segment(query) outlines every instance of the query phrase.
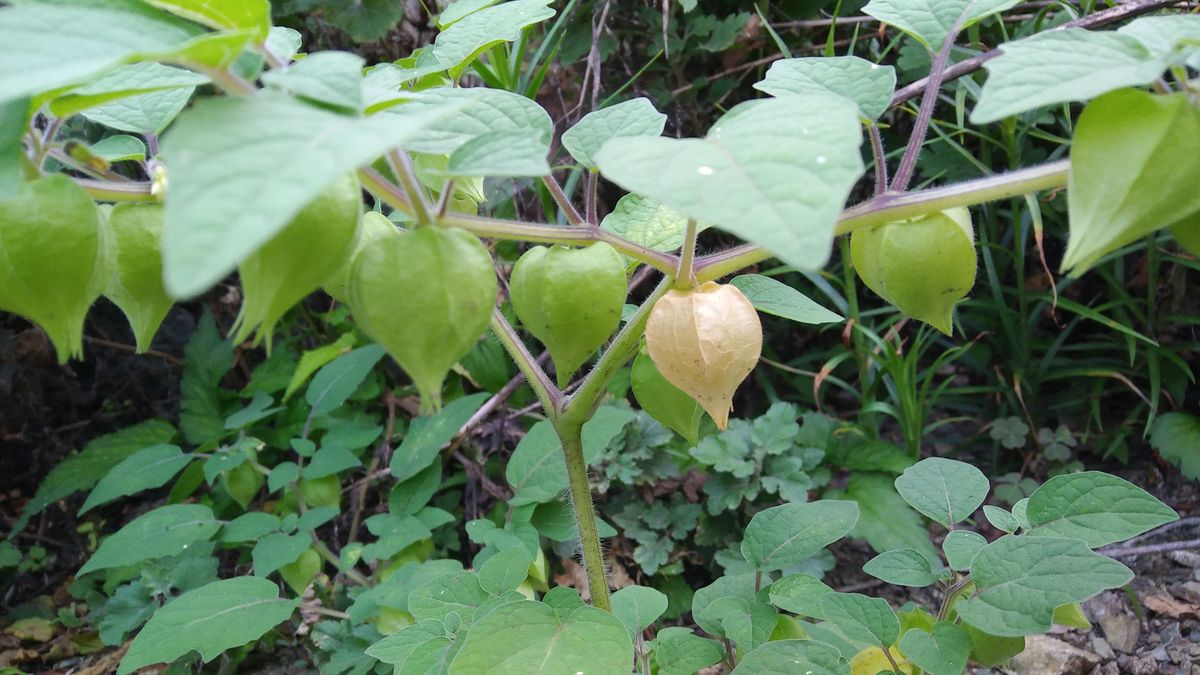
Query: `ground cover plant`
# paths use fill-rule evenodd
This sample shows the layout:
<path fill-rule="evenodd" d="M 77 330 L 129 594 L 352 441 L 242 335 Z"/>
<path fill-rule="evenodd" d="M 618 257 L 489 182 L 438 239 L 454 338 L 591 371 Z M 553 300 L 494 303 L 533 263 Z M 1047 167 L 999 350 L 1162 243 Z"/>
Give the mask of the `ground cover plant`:
<path fill-rule="evenodd" d="M 53 613 L 29 604 L 11 613 L 11 635 L 74 629 L 74 651 L 103 654 L 97 671 L 262 670 L 272 660 L 326 673 L 954 673 L 1003 665 L 1055 626 L 1089 626 L 1081 603 L 1134 578 L 1114 545 L 1187 520 L 1148 490 L 1113 474 L 1083 468 L 1081 441 L 1119 458 L 1146 436 L 1167 469 L 1200 478 L 1189 348 L 1154 339 L 1166 325 L 1195 333 L 1195 315 L 1160 311 L 1158 276 L 1196 272 L 1200 233 L 1200 17 L 1166 1 L 1099 7 L 1041 5 L 1009 29 L 1010 0 L 873 0 L 855 9 L 880 27 L 873 50 L 838 49 L 836 7 L 820 56 L 793 56 L 762 7 L 712 20 L 721 3 L 655 6 L 662 59 L 732 52 L 754 19 L 778 54 L 737 104 L 733 84 L 702 92 L 717 111 L 673 126 L 697 133 L 668 137 L 662 95 L 598 94 L 608 4 L 460 0 L 432 11 L 436 37 L 397 60 L 370 64 L 351 50 L 306 48 L 300 31 L 316 20 L 367 41 L 403 20 L 389 3 L 168 0 L 19 0 L 0 10 L 0 308 L 43 330 L 62 369 L 84 356 L 87 313 L 100 301 L 120 309 L 138 351 L 178 362 L 180 403 L 169 419 L 143 418 L 94 440 L 46 474 L 0 545 L 0 575 L 31 575 L 49 562 L 21 536 L 66 503 L 87 543 Z M 551 116 L 545 90 L 582 19 L 589 21 L 590 112 Z M 860 570 L 889 586 L 917 589 L 905 605 L 824 582 L 846 540 L 863 540 L 873 551 Z M 240 306 L 232 321 L 206 303 L 179 359 L 153 348 L 166 318 L 181 304 L 216 295 Z M 1131 389 L 1138 397 L 1120 424 L 1092 396 L 1057 403 L 1058 383 L 1071 378 Z M 946 456 L 941 441 L 968 420 L 994 449 L 990 463 Z M 1068 221 L 1056 279 L 1046 255 L 1044 215 Z M 793 325 L 840 336 L 807 352 L 777 338 Z M 1145 298 L 1133 298 L 1120 260 L 1145 250 Z M 1057 363 L 1084 321 L 1109 332 Z M 1026 325 L 1061 310 L 1073 318 L 1047 340 Z M 1072 290 L 1095 277 L 1112 299 L 1097 310 Z M 764 368 L 810 378 L 783 394 Z M 1002 36 L 993 50 L 961 54 L 986 29 Z M 827 415 L 827 386 L 854 416 Z"/>

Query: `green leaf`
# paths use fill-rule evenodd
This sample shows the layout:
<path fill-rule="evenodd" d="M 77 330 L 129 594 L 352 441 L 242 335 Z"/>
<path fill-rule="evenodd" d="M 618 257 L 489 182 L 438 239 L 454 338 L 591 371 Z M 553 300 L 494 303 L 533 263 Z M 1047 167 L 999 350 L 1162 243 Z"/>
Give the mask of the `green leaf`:
<path fill-rule="evenodd" d="M 409 479 L 396 483 L 388 496 L 388 508 L 391 513 L 397 515 L 413 515 L 420 511 L 440 486 L 442 474 L 442 467 L 440 462 L 433 463 Z"/>
<path fill-rule="evenodd" d="M 537 133 L 547 145 L 553 136 L 553 124 L 547 112 L 535 102 L 523 96 L 506 91 L 482 88 L 437 88 L 416 94 L 404 93 L 406 103 L 387 110 L 383 117 L 406 120 L 412 118 L 424 127 L 419 135 L 408 140 L 404 145 L 407 151 L 439 155 L 450 155 L 471 140 L 488 133 Z"/>
<path fill-rule="evenodd" d="M 646 413 L 665 426 L 677 432 L 693 445 L 699 441 L 699 425 L 705 413 L 702 406 L 664 377 L 647 353 L 640 351 L 634 360 L 630 374 L 631 388 L 639 404 Z"/>
<path fill-rule="evenodd" d="M 362 383 L 371 370 L 385 353 L 382 347 L 372 344 L 355 350 L 341 356 L 321 368 L 313 378 L 306 392 L 306 400 L 312 408 L 313 415 L 328 414 L 343 404 Z"/>
<path fill-rule="evenodd" d="M 1140 488 L 1121 478 L 1096 471 L 1088 471 L 1073 474 L 1061 474 L 1047 481 L 1030 496 L 1026 512 L 1031 528 L 1029 534 L 1035 536 L 1067 537 L 1083 541 L 1092 549 L 1124 540 L 1178 519 L 1178 513 Z"/>
<path fill-rule="evenodd" d="M 1158 78 L 1167 65 L 1155 57 L 1136 39 L 1113 32 L 1092 32 L 1077 27 L 1037 34 L 1028 38 L 1002 44 L 1000 56 L 985 62 L 984 67 L 989 74 L 970 119 L 977 124 L 992 122 L 1005 117 L 1056 103 L 1087 100 L 1118 88 L 1148 84 Z"/>
<path fill-rule="evenodd" d="M 441 621 L 425 620 L 407 627 L 380 640 L 366 649 L 366 654 L 380 661 L 394 666 L 393 673 L 441 673 L 446 665 L 445 661 L 453 642 L 446 634 L 445 626 Z"/>
<path fill-rule="evenodd" d="M 452 0 L 435 19 L 440 30 L 444 30 L 458 21 L 473 13 L 496 4 L 500 0 Z"/>
<path fill-rule="evenodd" d="M 983 513 L 988 522 L 998 529 L 1009 534 L 1015 533 L 1020 526 L 1019 521 L 1009 512 L 1002 508 L 989 505 L 983 506 Z"/>
<path fill-rule="evenodd" d="M 1091 102 L 1080 115 L 1072 142 L 1070 174 L 1068 180 L 1068 200 L 1070 235 L 1061 267 L 1077 276 L 1087 270 L 1106 254 L 1200 210 L 1200 192 L 1194 189 L 1200 178 L 1200 167 L 1190 160 L 1200 154 L 1200 112 L 1183 93 L 1161 96 L 1134 90 L 1119 90 L 1104 95 Z"/>
<path fill-rule="evenodd" d="M 756 602 L 755 580 L 756 574 L 743 574 L 734 576 L 723 576 L 716 579 L 711 584 L 696 591 L 693 597 L 691 609 L 694 621 L 703 630 L 711 635 L 718 636 L 724 635 L 721 622 L 722 618 L 730 606 L 736 603 L 748 607 Z"/>
<path fill-rule="evenodd" d="M 849 665 L 836 648 L 814 640 L 780 640 L 767 643 L 748 653 L 733 671 L 733 675 L 794 675 L 799 672 L 808 675 L 850 675 L 851 671 Z"/>
<path fill-rule="evenodd" d="M 219 440 L 227 433 L 224 427 L 225 416 L 222 412 L 220 381 L 233 366 L 233 345 L 231 341 L 222 339 L 217 329 L 215 321 L 210 311 L 206 308 L 184 350 L 184 364 L 181 384 L 180 427 L 186 440 L 196 446 Z"/>
<path fill-rule="evenodd" d="M 968 632 L 956 624 L 944 621 L 936 624 L 931 633 L 919 628 L 907 631 L 900 640 L 900 648 L 911 661 L 930 675 L 961 675 L 965 670 L 972 647 L 972 640 Z"/>
<path fill-rule="evenodd" d="M 969 570 L 975 557 L 981 549 L 987 545 L 986 539 L 981 535 L 975 532 L 967 530 L 954 530 L 949 532 L 943 542 L 942 546 L 949 565 L 953 570 L 962 571 Z"/>
<path fill-rule="evenodd" d="M 96 156 L 110 162 L 114 162 L 134 160 L 144 160 L 146 156 L 146 146 L 139 138 L 129 135 L 122 134 L 107 137 L 91 146 L 89 150 Z"/>
<path fill-rule="evenodd" d="M 1194 69 L 1200 68 L 1200 16 L 1192 14 L 1176 14 L 1140 17 L 1118 29 L 1119 34 L 1131 36 L 1143 44 L 1151 53 L 1172 65 L 1186 65 Z"/>
<path fill-rule="evenodd" d="M 840 593 L 836 592 L 823 595 L 820 600 L 825 619 L 838 627 L 850 639 L 870 644 L 891 646 L 899 636 L 900 628 L 899 622 L 893 610 L 886 600 L 855 593 Z"/>
<path fill-rule="evenodd" d="M 199 33 L 198 29 L 138 3 L 120 1 L 108 5 L 26 2 L 0 9 L 0 44 L 6 45 L 0 57 L 0 101 L 49 90 L 85 79 L 133 57 L 139 52 L 167 52 Z"/>
<path fill-rule="evenodd" d="M 716 641 L 704 638 L 695 634 L 689 628 L 675 627 L 665 627 L 656 633 L 654 655 L 659 667 L 659 675 L 690 675 L 720 662 L 725 656 L 724 651 Z"/>
<path fill-rule="evenodd" d="M 323 447 L 314 454 L 311 461 L 302 472 L 303 479 L 314 480 L 328 476 L 335 475 L 342 471 L 361 466 L 361 461 L 348 449 L 337 446 Z"/>
<path fill-rule="evenodd" d="M 69 456 L 53 468 L 39 486 L 33 498 L 29 500 L 13 529 L 14 534 L 22 531 L 30 519 L 51 504 L 80 491 L 91 489 L 118 464 L 143 448 L 170 442 L 176 435 L 176 429 L 165 420 L 151 419 L 124 428 L 116 432 L 98 437 L 89 442 L 80 452 Z"/>
<path fill-rule="evenodd" d="M 868 441 L 854 447 L 849 448 L 839 461 L 842 466 L 848 469 L 859 471 L 879 471 L 898 475 L 916 462 L 905 450 L 894 444 L 886 441 Z"/>
<path fill-rule="evenodd" d="M 252 511 L 237 517 L 223 526 L 219 539 L 223 542 L 237 542 L 252 541 L 278 530 L 280 526 L 280 519 L 274 515 L 257 511 Z"/>
<path fill-rule="evenodd" d="M 367 562 L 390 558 L 414 543 L 430 537 L 432 532 L 421 520 L 411 515 L 386 513 L 372 516 L 364 521 L 369 531 L 378 538 L 377 542 L 365 546 L 362 551 L 362 559 Z"/>
<path fill-rule="evenodd" d="M 562 144 L 575 160 L 589 169 L 596 170 L 594 156 L 608 140 L 618 137 L 661 136 L 665 127 L 667 116 L 657 111 L 648 98 L 639 97 L 589 113 L 573 126 L 562 134 Z"/>
<path fill-rule="evenodd" d="M 855 56 L 836 57 L 817 57 L 784 59 L 774 62 L 767 71 L 765 79 L 755 83 L 754 88 L 774 96 L 823 94 L 830 93 L 850 99 L 856 103 L 862 116 L 869 120 L 877 120 L 890 105 L 896 82 L 895 68 L 888 66 L 882 66 Z"/>
<path fill-rule="evenodd" d="M 136 518 L 102 541 L 94 554 L 77 572 L 78 577 L 91 572 L 135 564 L 143 561 L 178 554 L 194 542 L 208 540 L 222 525 L 207 506 L 196 504 L 177 504 L 157 508 Z"/>
<path fill-rule="evenodd" d="M 1163 459 L 1179 467 L 1185 477 L 1194 480 L 1200 479 L 1200 418 L 1184 413 L 1163 413 L 1156 418 L 1151 431 L 1150 443 L 1158 452 Z"/>
<path fill-rule="evenodd" d="M 193 93 L 193 88 L 171 88 L 121 99 L 91 107 L 81 113 L 89 121 L 122 131 L 134 133 L 161 133 L 176 117 L 185 108 Z"/>
<path fill-rule="evenodd" d="M 265 577 L 282 567 L 296 561 L 309 547 L 312 543 L 311 537 L 306 533 L 289 535 L 281 533 L 272 533 L 263 537 L 257 542 L 252 551 L 252 557 L 255 576 Z"/>
<path fill-rule="evenodd" d="M 451 176 L 476 177 L 522 177 L 545 176 L 551 172 L 546 158 L 549 152 L 549 146 L 540 130 L 526 130 L 519 132 L 504 131 L 485 133 L 468 141 L 456 149 L 450 156 L 446 170 Z"/>
<path fill-rule="evenodd" d="M 272 407 L 273 399 L 269 394 L 259 391 L 254 394 L 250 403 L 244 408 L 228 416 L 224 425 L 226 430 L 239 430 L 276 413 L 283 409 L 282 407 Z"/>
<path fill-rule="evenodd" d="M 29 98 L 17 98 L 9 101 L 0 102 L 0 200 L 6 200 L 15 195 L 19 184 L 23 177 L 24 148 L 23 137 L 27 129 L 26 123 L 30 102 Z"/>
<path fill-rule="evenodd" d="M 661 204 L 635 194 L 627 194 L 620 198 L 612 211 L 601 220 L 602 228 L 646 247 L 663 252 L 678 250 L 683 244 L 686 228 L 687 218 Z"/>
<path fill-rule="evenodd" d="M 192 651 L 197 651 L 206 663 L 225 650 L 254 641 L 290 616 L 299 604 L 299 599 L 287 600 L 278 597 L 278 589 L 275 583 L 255 577 L 236 577 L 211 583 L 183 594 L 157 611 L 134 640 L 120 665 L 117 675 L 125 675 L 145 666 L 157 663 L 168 663 Z"/>
<path fill-rule="evenodd" d="M 164 485 L 188 464 L 194 458 L 189 454 L 185 455 L 179 447 L 174 445 L 160 444 L 144 448 L 120 462 L 105 475 L 90 494 L 79 511 L 79 516 L 96 507 L 119 498 Z"/>
<path fill-rule="evenodd" d="M 987 496 L 989 485 L 987 477 L 978 469 L 971 465 L 954 460 L 931 457 L 923 460 L 905 470 L 895 481 L 895 487 L 904 500 L 918 511 L 948 528 L 970 517 Z"/>
<path fill-rule="evenodd" d="M 626 627 L 613 615 L 592 607 L 579 607 L 560 619 L 553 608 L 530 600 L 504 604 L 472 625 L 459 652 L 450 665 L 449 675 L 471 675 L 499 670 L 515 673 L 569 673 L 584 672 L 597 675 L 627 675 L 633 659 L 633 645 Z"/>
<path fill-rule="evenodd" d="M 477 608 L 489 600 L 488 594 L 481 586 L 476 575 L 470 572 L 462 572 L 452 575 L 444 575 L 416 588 L 408 595 L 408 609 L 417 620 L 432 619 L 443 620 L 450 612 L 457 612 L 463 619 L 470 620 Z"/>
<path fill-rule="evenodd" d="M 126 634 L 142 625 L 158 609 L 159 605 L 145 585 L 139 580 L 119 587 L 104 604 L 103 613 L 97 625 L 102 643 L 109 645 L 119 645 L 124 642 Z"/>
<path fill-rule="evenodd" d="M 263 73 L 262 83 L 288 93 L 343 109 L 357 111 L 361 109 L 363 102 L 361 82 L 364 59 L 359 55 L 338 51 L 321 51 L 309 55 L 284 70 L 275 70 Z"/>
<path fill-rule="evenodd" d="M 612 613 L 624 623 L 633 633 L 639 633 L 644 630 L 665 613 L 668 607 L 668 599 L 666 595 L 653 588 L 636 585 L 631 585 L 620 589 L 611 596 Z"/>
<path fill-rule="evenodd" d="M 513 506 L 551 501 L 568 487 L 566 468 L 559 441 L 550 422 L 540 422 L 535 424 L 520 442 L 510 458 L 505 473 L 508 484 L 513 488 L 514 497 L 508 501 Z M 597 460 L 601 453 L 635 416 L 632 411 L 604 405 L 583 428 L 583 450 L 585 459 L 589 464 Z"/>
<path fill-rule="evenodd" d="M 820 269 L 829 257 L 834 227 L 850 190 L 864 171 L 859 150 L 862 138 L 856 105 L 841 97 L 818 95 L 753 101 L 739 105 L 716 122 L 705 139 L 613 138 L 595 156 L 602 175 L 628 190 L 664 204 L 683 215 L 713 225 L 764 247 L 787 263 L 802 269 Z"/>
<path fill-rule="evenodd" d="M 70 357 L 81 357 L 83 348 L 83 323 L 88 309 L 105 288 L 108 272 L 105 229 L 101 212 L 87 193 L 66 175 L 56 174 L 19 184 L 13 197 L 0 202 L 0 249 L 5 253 L 0 269 L 0 310 L 18 314 L 39 325 L 48 335 L 63 365 Z"/>
<path fill-rule="evenodd" d="M 920 588 L 934 584 L 937 579 L 929 560 L 922 554 L 912 549 L 899 549 L 885 552 L 868 561 L 863 567 L 863 571 L 890 584 Z"/>
<path fill-rule="evenodd" d="M 960 625 L 964 628 L 971 638 L 972 646 L 970 661 L 986 668 L 994 668 L 1005 664 L 1012 657 L 1024 651 L 1026 645 L 1024 637 L 1004 637 L 991 635 L 963 621 Z"/>
<path fill-rule="evenodd" d="M 1106 589 L 1123 586 L 1133 578 L 1133 573 L 1121 563 L 1091 551 L 1084 542 L 1076 539 L 1006 535 L 982 549 L 972 563 L 971 574 L 976 586 L 976 595 L 955 604 L 960 616 L 974 627 L 996 636 L 1019 636 L 1046 632 L 1051 628 L 1054 608 L 1064 604 L 1083 601 Z"/>
<path fill-rule="evenodd" d="M 824 616 L 820 606 L 820 598 L 827 593 L 832 593 L 833 589 L 814 576 L 806 574 L 793 574 L 784 577 L 773 583 L 768 590 L 771 603 L 781 609 L 798 615 L 820 619 Z"/>
<path fill-rule="evenodd" d="M 462 427 L 479 409 L 490 396 L 486 393 L 478 393 L 458 399 L 448 404 L 437 414 L 431 417 L 420 417 L 413 419 L 401 443 L 393 453 L 390 465 L 391 472 L 397 481 L 404 481 L 428 467 L 438 455 L 442 447 L 449 443 Z"/>
<path fill-rule="evenodd" d="M 964 29 L 985 17 L 1009 9 L 1018 4 L 1019 0 L 871 0 L 862 11 L 905 32 L 916 39 L 929 50 L 936 53 L 941 49 L 951 30 L 957 24 L 959 30 Z"/>
<path fill-rule="evenodd" d="M 179 118 L 163 145 L 163 156 L 170 169 L 170 195 L 166 202 L 166 220 L 163 244 L 164 270 L 167 289 L 176 297 L 194 296 L 220 280 L 291 221 L 310 201 L 348 173 L 416 135 L 445 111 L 428 109 L 413 116 L 380 115 L 364 118 L 352 118 L 310 106 L 277 92 L 264 91 L 251 96 L 211 98 L 200 101 Z M 231 165 L 252 179 L 229 180 Z"/>
<path fill-rule="evenodd" d="M 815 502 L 796 504 L 786 504 L 766 509 L 755 514 L 746 529 L 741 551 L 746 560 L 758 570 L 767 571 L 782 569 L 806 560 L 828 545 L 840 539 L 850 531 L 858 520 L 859 511 L 857 503 L 849 501 L 821 500 Z"/>
<path fill-rule="evenodd" d="M 754 274 L 736 276 L 729 282 L 742 292 L 758 311 L 788 319 L 799 323 L 816 325 L 843 322 L 845 318 L 821 306 L 797 290 L 770 277 Z"/>
<path fill-rule="evenodd" d="M 283 397 L 284 401 L 288 400 L 308 379 L 315 372 L 323 366 L 338 357 L 350 351 L 354 345 L 355 339 L 353 332 L 349 332 L 342 335 L 333 343 L 304 352 L 289 381 Z"/>
<path fill-rule="evenodd" d="M 126 98 L 168 89 L 181 89 L 187 91 L 189 97 L 196 87 L 211 82 L 208 77 L 196 72 L 152 62 L 144 62 L 118 67 L 85 84 L 69 89 L 52 100 L 49 105 L 52 113 L 60 117 L 67 117 L 100 105 Z"/>
<path fill-rule="evenodd" d="M 932 561 L 937 559 L 936 550 L 930 542 L 927 530 L 919 514 L 908 505 L 895 489 L 891 475 L 879 473 L 858 472 L 851 474 L 844 492 L 831 491 L 826 493 L 828 498 L 838 497 L 855 501 L 859 504 L 860 516 L 858 522 L 849 535 L 865 539 L 878 552 L 902 548 L 911 548 L 920 552 Z"/>
<path fill-rule="evenodd" d="M 515 590 L 528 577 L 528 569 L 533 560 L 523 546 L 518 546 L 501 550 L 491 557 L 479 567 L 478 576 L 480 586 L 489 593 L 498 595 L 508 591 Z"/>
<path fill-rule="evenodd" d="M 455 77 L 482 53 L 495 44 L 519 40 L 523 28 L 553 17 L 556 11 L 546 6 L 551 0 L 514 0 L 471 13 L 438 34 L 430 54 L 441 70 L 447 70 Z"/>
<path fill-rule="evenodd" d="M 192 21 L 218 30 L 227 29 L 234 30 L 249 29 L 257 40 L 265 39 L 271 26 L 271 8 L 269 0 L 143 0 L 150 4 Z"/>

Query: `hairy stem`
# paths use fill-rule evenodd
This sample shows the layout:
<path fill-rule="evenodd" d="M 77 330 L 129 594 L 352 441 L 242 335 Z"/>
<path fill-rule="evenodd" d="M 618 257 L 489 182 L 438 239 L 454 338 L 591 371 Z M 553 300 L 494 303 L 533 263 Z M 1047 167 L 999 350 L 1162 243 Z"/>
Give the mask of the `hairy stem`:
<path fill-rule="evenodd" d="M 593 606 L 611 612 L 611 605 L 607 576 L 588 476 L 582 441 L 582 425 L 558 419 L 555 425 L 562 447 L 566 464 L 569 487 L 583 562 Z"/>
<path fill-rule="evenodd" d="M 697 235 L 697 223 L 695 219 L 688 219 L 678 267 L 675 276 L 675 287 L 679 289 L 686 289 L 692 287 L 693 279 L 695 278 L 693 266 Z"/>
<path fill-rule="evenodd" d="M 563 395 L 550 379 L 538 362 L 527 349 L 498 307 L 494 308 L 490 325 L 493 331 L 534 391 L 546 414 L 553 419 L 557 414 Z"/>
<path fill-rule="evenodd" d="M 930 74 L 924 92 L 916 121 L 900 164 L 891 186 L 891 191 L 900 192 L 907 190 L 915 169 L 917 159 L 923 146 L 937 101 L 938 92 L 942 83 L 950 53 L 963 21 L 961 17 L 949 31 L 941 48 L 934 57 Z"/>
<path fill-rule="evenodd" d="M 399 150 L 391 150 L 386 156 L 389 167 L 396 176 L 408 199 L 412 214 L 419 224 L 425 225 L 433 223 L 432 210 L 417 180 L 411 160 L 406 153 Z"/>
<path fill-rule="evenodd" d="M 954 207 L 975 205 L 1065 185 L 1069 170 L 1069 160 L 1060 160 L 1031 168 L 990 176 L 953 185 L 910 193 L 886 193 L 843 211 L 835 230 L 836 235 L 846 234 L 858 229 L 914 217 Z M 755 245 L 744 245 L 698 259 L 696 266 L 697 281 L 702 282 L 722 277 L 772 257 L 770 253 Z"/>
<path fill-rule="evenodd" d="M 584 219 L 571 202 L 564 192 L 561 186 L 551 173 L 541 178 L 555 202 L 564 213 L 569 223 L 573 225 L 579 225 L 584 223 Z"/>

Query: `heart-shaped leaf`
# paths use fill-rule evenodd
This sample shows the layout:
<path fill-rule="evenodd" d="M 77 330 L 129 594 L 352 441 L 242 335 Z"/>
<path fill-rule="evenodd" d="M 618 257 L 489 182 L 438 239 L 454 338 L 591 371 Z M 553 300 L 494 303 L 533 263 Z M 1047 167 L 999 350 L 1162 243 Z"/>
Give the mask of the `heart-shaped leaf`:
<path fill-rule="evenodd" d="M 850 190 L 864 171 L 859 150 L 862 138 L 857 106 L 847 99 L 829 94 L 753 101 L 737 106 L 719 120 L 704 139 L 678 139 L 643 137 L 610 139 L 594 157 L 602 175 L 629 190 L 663 204 L 684 215 L 718 227 L 762 246 L 786 262 L 802 269 L 818 270 L 829 258 L 834 226 Z"/>
<path fill-rule="evenodd" d="M 901 637 L 899 646 L 912 662 L 931 675 L 959 675 L 964 672 L 972 647 L 971 638 L 967 631 L 953 623 L 940 622 L 933 627 L 932 634 L 920 628 L 910 630 Z"/>
<path fill-rule="evenodd" d="M 799 95 L 805 96 L 813 94 L 831 93 L 851 99 L 858 105 L 861 115 L 869 120 L 876 120 L 890 105 L 896 82 L 895 68 L 888 66 L 882 66 L 855 56 L 817 57 L 784 59 L 774 62 L 768 70 L 765 79 L 754 84 L 754 88 L 774 96 Z"/>

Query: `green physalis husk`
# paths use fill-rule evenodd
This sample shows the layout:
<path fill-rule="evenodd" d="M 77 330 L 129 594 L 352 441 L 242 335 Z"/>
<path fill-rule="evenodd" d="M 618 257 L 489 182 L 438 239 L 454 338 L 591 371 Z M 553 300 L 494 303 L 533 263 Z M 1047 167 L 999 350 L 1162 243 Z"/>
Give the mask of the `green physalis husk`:
<path fill-rule="evenodd" d="M 143 353 L 150 347 L 151 341 L 174 301 L 166 292 L 163 281 L 161 247 L 163 224 L 163 208 L 157 204 L 140 204 L 129 203 L 116 205 L 109 215 L 111 273 L 104 294 L 126 315 L 135 336 L 138 353 Z"/>
<path fill-rule="evenodd" d="M 1195 256 L 1200 257 L 1200 212 L 1196 212 L 1190 216 L 1176 223 L 1169 228 L 1170 234 L 1183 249 Z"/>
<path fill-rule="evenodd" d="M 269 351 L 273 327 L 289 309 L 338 273 L 354 250 L 361 213 L 361 192 L 357 179 L 352 174 L 338 181 L 308 205 L 266 244 L 239 265 L 239 272 L 245 297 L 237 322 L 235 340 L 241 342 L 257 331 L 256 344 L 265 337 Z"/>
<path fill-rule="evenodd" d="M 349 279 L 354 260 L 363 249 L 371 245 L 377 238 L 399 234 L 397 227 L 389 218 L 376 211 L 369 211 L 363 216 L 355 249 L 349 258 L 335 275 L 325 283 L 323 288 L 329 295 L 343 303 L 349 303 Z"/>
<path fill-rule="evenodd" d="M 72 357 L 82 357 L 83 325 L 88 309 L 104 290 L 108 275 L 107 227 L 101 212 L 87 193 L 66 175 L 53 175 L 19 185 L 15 196 L 0 202 L 0 309 L 20 315 L 39 325 L 54 344 L 60 364 Z"/>
<path fill-rule="evenodd" d="M 960 207 L 919 217 L 855 231 L 851 236 L 851 256 L 857 274 L 869 288 L 885 300 L 910 316 L 928 324 L 948 335 L 952 332 L 952 314 L 954 305 L 969 293 L 975 282 L 977 262 L 969 210 Z"/>
<path fill-rule="evenodd" d="M 555 366 L 558 386 L 565 387 L 574 373 L 603 345 L 618 327 L 627 291 L 624 261 L 612 247 L 605 243 L 597 243 L 579 250 L 560 246 L 531 248 L 516 262 L 510 280 L 510 296 L 514 309 L 526 329 L 547 347 Z"/>
<path fill-rule="evenodd" d="M 390 354 L 412 379 L 421 395 L 423 413 L 440 410 L 442 385 L 448 370 L 469 352 L 488 325 L 496 299 L 497 283 L 490 254 L 477 237 L 461 229 L 424 226 L 402 235 L 381 237 L 356 255 L 351 272 L 349 292 L 355 319 L 362 330 Z"/>

